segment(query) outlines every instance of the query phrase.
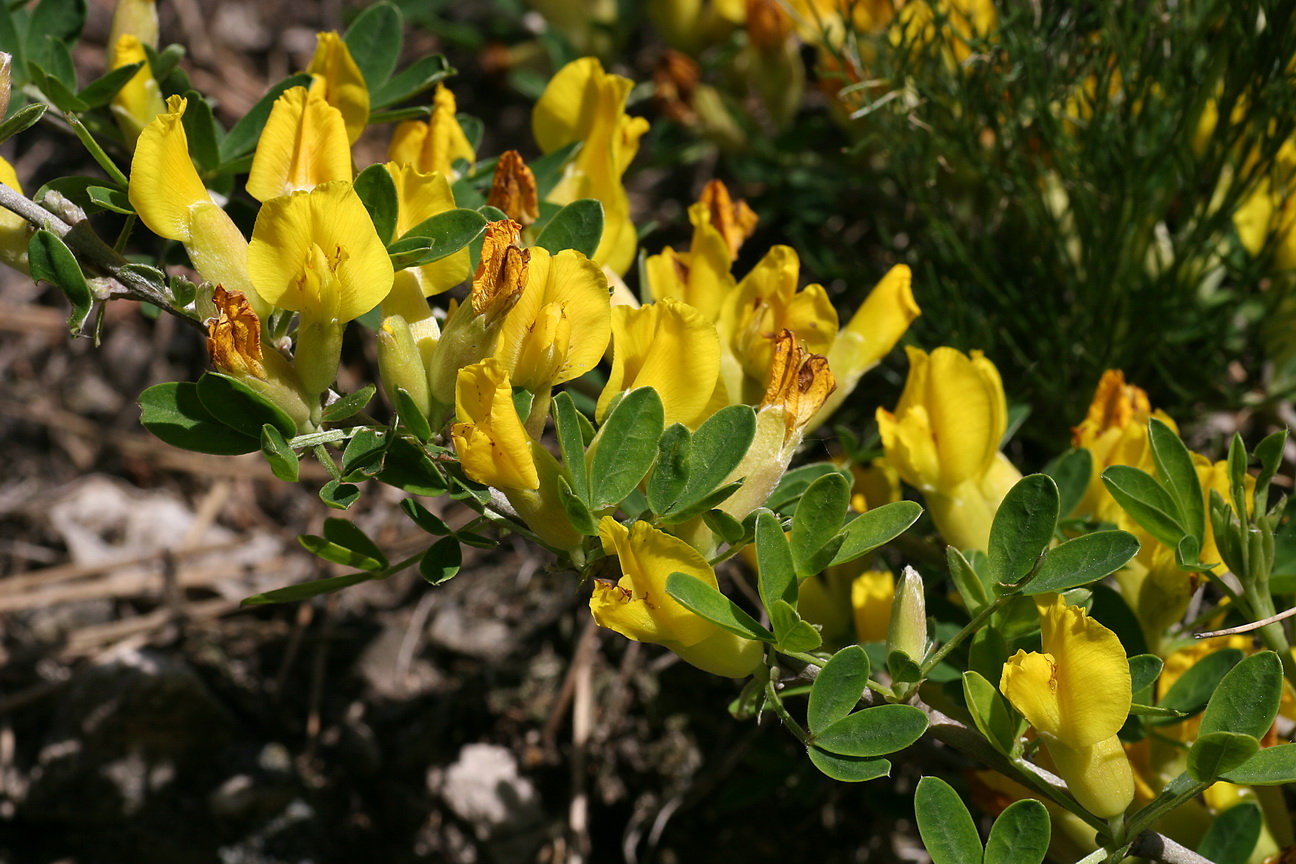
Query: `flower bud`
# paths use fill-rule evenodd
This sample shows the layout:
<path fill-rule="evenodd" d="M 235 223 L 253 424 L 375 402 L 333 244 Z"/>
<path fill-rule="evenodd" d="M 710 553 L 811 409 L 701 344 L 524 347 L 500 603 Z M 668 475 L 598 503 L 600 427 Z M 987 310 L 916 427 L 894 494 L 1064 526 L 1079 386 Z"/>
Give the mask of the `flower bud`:
<path fill-rule="evenodd" d="M 10 99 L 12 74 L 12 55 L 5 52 L 0 52 L 0 120 L 7 116 Z"/>
<path fill-rule="evenodd" d="M 427 375 L 418 345 L 409 325 L 404 318 L 396 314 L 385 318 L 377 335 L 377 347 L 379 368 L 383 386 L 390 400 L 395 405 L 397 389 L 404 389 L 425 416 L 432 412 Z"/>
<path fill-rule="evenodd" d="M 913 567 L 907 565 L 895 590 L 887 636 L 887 653 L 898 651 L 920 664 L 928 651 L 927 621 L 923 583 L 921 577 Z"/>

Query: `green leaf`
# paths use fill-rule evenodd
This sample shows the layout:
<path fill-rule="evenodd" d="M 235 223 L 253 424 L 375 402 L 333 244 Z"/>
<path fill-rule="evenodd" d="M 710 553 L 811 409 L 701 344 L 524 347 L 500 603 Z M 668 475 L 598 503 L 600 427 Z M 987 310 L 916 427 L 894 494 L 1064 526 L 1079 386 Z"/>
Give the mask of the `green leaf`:
<path fill-rule="evenodd" d="M 1259 841 L 1264 824 L 1263 812 L 1255 801 L 1242 801 L 1216 814 L 1196 850 L 1199 855 L 1215 864 L 1246 864 Z"/>
<path fill-rule="evenodd" d="M 1217 731 L 1240 733 L 1259 739 L 1267 733 L 1277 714 L 1282 692 L 1282 667 L 1277 655 L 1271 651 L 1263 651 L 1242 660 L 1225 675 L 1208 703 L 1201 720 L 1200 735 L 1204 736 Z"/>
<path fill-rule="evenodd" d="M 1093 473 L 1093 458 L 1088 448 L 1073 448 L 1055 459 L 1043 471 L 1053 478 L 1058 487 L 1059 495 L 1059 514 L 1064 517 L 1074 514 L 1087 489 Z"/>
<path fill-rule="evenodd" d="M 990 531 L 987 552 L 989 571 L 994 580 L 1004 585 L 1014 585 L 1030 574 L 1038 558 L 1052 540 L 1059 512 L 1059 491 L 1053 479 L 1041 473 L 1024 477 L 1011 488 L 996 511 Z"/>
<path fill-rule="evenodd" d="M 668 517 L 664 516 L 659 519 L 662 523 L 668 525 L 680 524 L 712 510 L 729 498 L 742 486 L 742 481 L 735 481 L 713 491 L 702 498 L 685 507 L 673 511 Z"/>
<path fill-rule="evenodd" d="M 831 724 L 814 736 L 813 744 L 819 748 L 841 755 L 869 758 L 897 752 L 911 745 L 919 739 L 929 726 L 925 712 L 912 706 L 897 704 L 885 704 L 855 712 Z"/>
<path fill-rule="evenodd" d="M 666 514 L 674 523 L 681 512 L 695 508 L 698 503 L 709 496 L 738 466 L 746 454 L 754 437 L 756 425 L 754 409 L 745 405 L 723 407 L 700 425 L 690 438 L 688 453 L 688 479 L 684 489 Z"/>
<path fill-rule="evenodd" d="M 384 568 L 389 566 L 388 558 L 378 545 L 361 529 L 350 520 L 339 518 L 326 518 L 323 527 L 323 536 L 328 541 L 377 562 Z"/>
<path fill-rule="evenodd" d="M 921 838 L 933 864 L 981 864 L 983 851 L 979 836 L 970 813 L 955 790 L 945 781 L 933 776 L 925 776 L 919 782 L 914 794 L 915 816 Z"/>
<path fill-rule="evenodd" d="M 1000 753 L 1009 754 L 1016 748 L 1018 739 L 1024 727 L 1024 722 L 1008 705 L 995 687 L 984 676 L 974 671 L 966 671 L 962 675 L 963 690 L 968 709 L 977 728 Z"/>
<path fill-rule="evenodd" d="M 1281 429 L 1265 437 L 1255 449 L 1254 455 L 1261 464 L 1260 472 L 1256 479 L 1254 494 L 1254 512 L 1258 515 L 1268 511 L 1268 490 L 1272 479 L 1282 464 L 1283 454 L 1288 437 L 1288 429 Z M 1239 509 L 1239 513 L 1246 512 Z"/>
<path fill-rule="evenodd" d="M 891 762 L 883 758 L 863 758 L 844 756 L 827 752 L 811 745 L 807 749 L 810 760 L 821 772 L 830 778 L 842 782 L 863 782 L 883 777 L 890 776 Z"/>
<path fill-rule="evenodd" d="M 219 455 L 230 455 L 247 453 L 259 450 L 259 439 L 239 432 L 219 421 L 205 408 L 198 396 L 197 386 L 190 382 L 169 382 L 150 387 L 140 395 L 139 402 L 142 410 L 141 423 L 153 434 L 167 444 L 191 451 Z"/>
<path fill-rule="evenodd" d="M 384 458 L 382 470 L 376 477 L 379 481 L 411 494 L 433 496 L 445 495 L 449 489 L 446 478 L 433 462 L 425 448 L 401 436 L 391 443 Z"/>
<path fill-rule="evenodd" d="M 274 103 L 286 90 L 296 86 L 309 87 L 313 77 L 305 73 L 300 73 L 289 77 L 273 86 L 229 131 L 221 142 L 220 149 L 222 163 L 228 163 L 251 152 L 258 141 Z"/>
<path fill-rule="evenodd" d="M 776 650 L 788 653 L 802 653 L 817 649 L 822 643 L 822 638 L 816 627 L 801 619 L 795 608 L 782 599 L 774 601 L 769 611 L 776 639 Z"/>
<path fill-rule="evenodd" d="M 572 482 L 571 488 L 577 497 L 588 506 L 590 499 L 588 473 L 585 458 L 585 449 L 578 412 L 570 394 L 564 391 L 555 396 L 552 403 L 554 416 L 555 428 L 564 467 Z"/>
<path fill-rule="evenodd" d="M 706 525 L 724 542 L 732 546 L 747 545 L 743 540 L 746 535 L 746 530 L 741 522 L 722 510 L 712 509 L 704 513 L 702 517 Z"/>
<path fill-rule="evenodd" d="M 240 606 L 251 606 L 290 602 L 295 602 L 338 591 L 348 587 L 368 581 L 373 577 L 365 571 L 346 575 L 327 578 L 274 590 L 251 596 L 242 600 Z"/>
<path fill-rule="evenodd" d="M 775 601 L 782 600 L 795 606 L 797 600 L 797 581 L 791 550 L 778 517 L 767 510 L 757 518 L 755 526 L 755 548 L 758 564 L 758 589 L 763 604 L 768 610 Z"/>
<path fill-rule="evenodd" d="M 435 262 L 458 251 L 466 246 L 485 229 L 486 219 L 475 211 L 462 208 L 457 208 L 433 216 L 413 227 L 387 249 L 395 269 L 399 270 Z"/>
<path fill-rule="evenodd" d="M 397 388 L 396 395 L 394 402 L 396 411 L 400 421 L 416 438 L 423 442 L 427 442 L 431 440 L 434 434 L 428 420 L 408 392 L 403 388 Z"/>
<path fill-rule="evenodd" d="M 401 501 L 399 506 L 419 528 L 430 534 L 437 535 L 447 535 L 452 533 L 452 529 L 442 520 L 414 499 L 406 498 Z"/>
<path fill-rule="evenodd" d="M 1121 507 L 1140 525 L 1164 544 L 1174 548 L 1186 531 L 1175 517 L 1177 508 L 1173 499 L 1151 475 L 1131 466 L 1116 465 L 1108 468 L 1100 475 L 1103 483 Z"/>
<path fill-rule="evenodd" d="M 850 484 L 841 474 L 833 473 L 822 477 L 812 483 L 803 494 L 794 515 L 790 535 L 790 546 L 797 577 L 805 578 L 826 568 L 840 547 L 841 540 L 830 549 L 824 549 L 840 531 L 849 506 Z"/>
<path fill-rule="evenodd" d="M 573 249 L 592 259 L 604 232 L 604 215 L 602 203 L 596 199 L 580 199 L 565 206 L 550 220 L 541 232 L 535 244 L 555 254 L 565 249 Z"/>
<path fill-rule="evenodd" d="M 678 422 L 666 428 L 658 442 L 656 459 L 647 484 L 647 503 L 652 512 L 659 514 L 669 512 L 688 485 L 690 469 L 690 431 Z"/>
<path fill-rule="evenodd" d="M 1136 694 L 1153 684 L 1161 674 L 1164 664 L 1160 657 L 1150 654 L 1140 654 L 1129 658 L 1132 686 L 1132 693 Z"/>
<path fill-rule="evenodd" d="M 1223 774 L 1242 766 L 1260 749 L 1258 740 L 1250 735 L 1230 732 L 1217 731 L 1200 735 L 1188 751 L 1187 770 L 1194 780 L 1203 783 L 1212 783 Z"/>
<path fill-rule="evenodd" d="M 391 438 L 386 432 L 367 428 L 362 428 L 351 438 L 343 452 L 341 471 L 344 478 L 350 481 L 374 476 L 382 471 L 386 450 Z"/>
<path fill-rule="evenodd" d="M 353 187 L 368 212 L 378 237 L 387 242 L 392 238 L 396 230 L 398 215 L 398 205 L 397 192 L 394 181 L 384 165 L 374 164 L 366 168 L 356 176 Z"/>
<path fill-rule="evenodd" d="M 80 35 L 85 23 L 87 10 L 85 0 L 41 0 L 32 11 L 27 27 L 28 34 L 32 39 L 50 38 L 70 44 L 75 42 Z"/>
<path fill-rule="evenodd" d="M 659 395 L 650 386 L 629 391 L 609 414 L 591 446 L 590 479 L 592 489 L 590 507 L 591 511 L 599 511 L 618 504 L 637 487 L 651 466 L 656 454 L 656 446 L 664 427 L 664 409 Z"/>
<path fill-rule="evenodd" d="M 288 444 L 281 432 L 272 424 L 266 422 L 261 429 L 261 449 L 275 477 L 286 482 L 293 483 L 299 479 L 300 468 L 298 456 Z"/>
<path fill-rule="evenodd" d="M 774 636 L 715 588 L 688 574 L 676 572 L 667 577 L 666 592 L 685 607 L 730 633 L 743 637 L 773 643 Z"/>
<path fill-rule="evenodd" d="M 337 480 L 331 480 L 320 489 L 319 496 L 326 505 L 333 509 L 346 510 L 355 503 L 359 496 L 359 489 L 356 485 Z"/>
<path fill-rule="evenodd" d="M 1040 564 L 1035 577 L 1023 588 L 1022 593 L 1029 596 L 1052 592 L 1058 593 L 1095 582 L 1126 565 L 1138 552 L 1140 544 L 1134 535 L 1122 530 L 1110 530 L 1096 532 L 1071 539 L 1049 550 Z"/>
<path fill-rule="evenodd" d="M 576 141 L 541 156 L 531 162 L 529 166 L 536 180 L 538 197 L 542 202 L 562 178 L 565 173 L 565 166 L 584 145 L 582 141 Z"/>
<path fill-rule="evenodd" d="M 344 40 L 364 79 L 367 88 L 371 91 L 389 78 L 400 57 L 403 38 L 403 18 L 398 8 L 387 2 L 381 2 L 368 7 L 357 16 L 345 33 Z"/>
<path fill-rule="evenodd" d="M 383 562 L 366 554 L 316 535 L 303 535 L 298 539 L 302 546 L 317 556 L 328 561 L 372 573 L 382 570 L 384 566 Z"/>
<path fill-rule="evenodd" d="M 1234 784 L 1256 786 L 1272 786 L 1296 782 L 1296 744 L 1287 743 L 1261 749 L 1240 767 L 1227 772 L 1222 778 Z"/>
<path fill-rule="evenodd" d="M 970 613 L 976 615 L 989 604 L 989 598 L 981 578 L 964 555 L 955 546 L 947 546 L 947 565 L 953 582 Z"/>
<path fill-rule="evenodd" d="M 810 485 L 821 477 L 831 473 L 840 473 L 849 480 L 848 473 L 830 463 L 815 463 L 793 469 L 785 473 L 765 504 L 768 508 L 784 515 L 791 515 L 802 494 Z"/>
<path fill-rule="evenodd" d="M 1154 417 L 1148 423 L 1149 442 L 1155 465 L 1158 479 L 1176 504 L 1176 520 L 1185 530 L 1188 535 L 1193 537 L 1200 543 L 1204 536 L 1205 526 L 1204 498 L 1198 475 L 1189 451 L 1177 434 L 1164 422 Z"/>
<path fill-rule="evenodd" d="M 890 542 L 902 534 L 918 520 L 923 508 L 914 501 L 898 501 L 870 509 L 852 520 L 840 531 L 843 541 L 828 566 L 835 566 L 853 561 Z"/>
<path fill-rule="evenodd" d="M 39 121 L 47 109 L 45 103 L 33 103 L 22 107 L 16 111 L 0 125 L 0 143 L 26 130 Z"/>
<path fill-rule="evenodd" d="M 445 537 L 433 544 L 420 559 L 419 572 L 423 579 L 434 585 L 440 585 L 457 575 L 462 565 L 462 554 L 459 540 L 455 537 Z"/>
<path fill-rule="evenodd" d="M 336 423 L 350 418 L 361 412 L 373 397 L 376 391 L 376 385 L 369 384 L 364 387 L 350 394 L 341 397 L 323 409 L 322 416 L 323 421 L 327 423 Z"/>
<path fill-rule="evenodd" d="M 127 193 L 121 190 L 102 186 L 89 186 L 86 191 L 91 201 L 103 209 L 122 214 L 133 214 L 134 210 L 128 199 Z"/>
<path fill-rule="evenodd" d="M 260 440 L 262 426 L 268 423 L 274 425 L 283 435 L 291 437 L 297 433 L 296 423 L 280 408 L 239 380 L 221 373 L 207 372 L 202 375 L 196 385 L 198 396 L 204 406 L 213 417 L 243 434 Z"/>
<path fill-rule="evenodd" d="M 558 480 L 559 484 L 559 500 L 567 517 L 573 528 L 585 536 L 598 536 L 598 524 L 588 507 L 572 489 L 565 477 L 560 476 Z"/>
<path fill-rule="evenodd" d="M 433 86 L 454 74 L 455 70 L 449 66 L 444 56 L 439 54 L 422 57 L 386 82 L 371 86 L 371 110 L 383 108 L 402 102 Z"/>
<path fill-rule="evenodd" d="M 144 60 L 110 70 L 78 92 L 77 97 L 91 109 L 102 107 L 110 103 L 116 95 L 134 76 L 137 71 L 144 66 Z"/>
<path fill-rule="evenodd" d="M 859 702 L 866 688 L 870 670 L 869 659 L 863 648 L 858 645 L 851 645 L 839 650 L 818 673 L 811 688 L 807 708 L 807 724 L 812 733 L 820 732 L 849 715 Z"/>
<path fill-rule="evenodd" d="M 187 139 L 189 152 L 200 171 L 211 171 L 217 168 L 221 161 L 219 146 L 219 134 L 211 106 L 203 95 L 192 89 L 183 94 L 188 104 L 181 120 Z"/>
<path fill-rule="evenodd" d="M 1215 651 L 1203 657 L 1178 678 L 1159 702 L 1160 706 L 1188 714 L 1194 714 L 1204 708 L 1226 674 L 1241 661 L 1244 655 L 1239 649 L 1228 648 Z M 1169 722 L 1180 722 L 1176 719 Z"/>
<path fill-rule="evenodd" d="M 125 175 L 105 152 L 81 120 L 74 114 L 65 109 L 64 118 L 95 161 L 105 172 L 111 182 L 122 188 L 127 188 L 128 181 Z"/>
<path fill-rule="evenodd" d="M 35 231 L 28 244 L 28 259 L 30 272 L 33 279 L 38 281 L 43 280 L 59 288 L 67 297 L 72 307 L 67 326 L 73 335 L 79 335 L 92 307 L 93 297 L 75 256 L 57 235 L 45 228 Z"/>
<path fill-rule="evenodd" d="M 1047 852 L 1051 836 L 1051 826 L 1048 812 L 1042 802 L 1028 798 L 1013 802 L 1001 813 L 992 826 L 984 854 L 984 864 L 1041 864 Z"/>

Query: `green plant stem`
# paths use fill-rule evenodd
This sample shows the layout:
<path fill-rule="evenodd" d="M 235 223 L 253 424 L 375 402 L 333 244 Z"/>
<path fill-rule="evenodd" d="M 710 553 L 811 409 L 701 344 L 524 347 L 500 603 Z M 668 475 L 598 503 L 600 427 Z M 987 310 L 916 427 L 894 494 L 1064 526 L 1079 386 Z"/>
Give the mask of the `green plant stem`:
<path fill-rule="evenodd" d="M 967 637 L 978 631 L 993 614 L 1003 608 L 1015 595 L 1005 595 L 998 598 L 983 609 L 953 637 L 929 655 L 921 665 L 922 678 L 926 678 L 930 671 Z"/>
<path fill-rule="evenodd" d="M 771 671 L 770 677 L 766 684 L 766 693 L 767 701 L 775 713 L 802 744 L 808 745 L 810 741 L 809 735 L 801 727 L 789 713 L 783 703 L 776 686 L 777 672 L 777 667 L 773 667 Z"/>
<path fill-rule="evenodd" d="M 1185 801 L 1195 796 L 1209 787 L 1209 783 L 1194 782 L 1188 774 L 1184 773 L 1170 782 L 1154 800 L 1130 817 L 1126 825 L 1126 836 L 1136 834 Z"/>

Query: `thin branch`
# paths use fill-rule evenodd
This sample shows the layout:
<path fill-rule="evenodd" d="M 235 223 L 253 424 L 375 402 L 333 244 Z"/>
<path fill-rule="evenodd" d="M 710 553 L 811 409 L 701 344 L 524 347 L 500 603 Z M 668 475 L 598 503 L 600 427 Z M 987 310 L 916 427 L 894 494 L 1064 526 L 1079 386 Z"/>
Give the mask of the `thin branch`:
<path fill-rule="evenodd" d="M 51 231 L 66 243 L 80 261 L 88 265 L 99 275 L 109 280 L 106 299 L 127 299 L 150 303 L 172 314 L 198 329 L 204 329 L 202 324 L 174 307 L 170 299 L 143 276 L 127 269 L 129 261 L 100 238 L 85 220 L 71 225 L 55 214 L 8 186 L 0 183 L 0 206 L 20 216 L 37 228 Z"/>
<path fill-rule="evenodd" d="M 1247 623 L 1236 627 L 1198 633 L 1194 634 L 1195 638 L 1201 639 L 1245 633 L 1257 630 L 1274 623 L 1296 616 L 1296 607 L 1292 607 L 1280 613 L 1252 622 Z"/>

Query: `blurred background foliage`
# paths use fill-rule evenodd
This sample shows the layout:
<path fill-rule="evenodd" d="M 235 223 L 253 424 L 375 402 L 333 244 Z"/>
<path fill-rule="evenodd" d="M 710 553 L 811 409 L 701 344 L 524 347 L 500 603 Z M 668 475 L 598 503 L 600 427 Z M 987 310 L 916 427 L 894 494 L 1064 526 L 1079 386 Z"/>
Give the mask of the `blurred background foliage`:
<path fill-rule="evenodd" d="M 894 5 L 886 0 L 587 0 L 576 2 L 493 0 L 465 12 L 449 3 L 401 1 L 408 19 L 442 39 L 455 65 L 476 64 L 519 101 L 534 99 L 553 70 L 588 52 L 638 82 L 631 108 L 654 123 L 628 179 L 648 254 L 689 236 L 685 209 L 712 175 L 726 180 L 762 219 L 734 271 L 742 274 L 775 242 L 794 246 L 802 259 L 802 281 L 822 283 L 848 315 L 891 263 L 909 263 L 922 315 L 907 338 L 917 345 L 983 349 L 1002 371 L 1010 402 L 1030 405 L 1034 414 L 1018 433 L 1028 463 L 1066 446 L 1104 368 L 1117 368 L 1150 392 L 1153 403 L 1185 422 L 1225 413 L 1273 417 L 1296 384 L 1296 353 L 1291 350 L 1293 238 L 1287 238 L 1296 115 L 1292 60 L 1296 53 L 1291 4 L 1261 0 L 1060 3 L 941 0 Z M 870 424 L 874 406 L 893 402 L 906 370 L 898 351 L 880 375 L 868 376 L 839 421 Z"/>

